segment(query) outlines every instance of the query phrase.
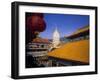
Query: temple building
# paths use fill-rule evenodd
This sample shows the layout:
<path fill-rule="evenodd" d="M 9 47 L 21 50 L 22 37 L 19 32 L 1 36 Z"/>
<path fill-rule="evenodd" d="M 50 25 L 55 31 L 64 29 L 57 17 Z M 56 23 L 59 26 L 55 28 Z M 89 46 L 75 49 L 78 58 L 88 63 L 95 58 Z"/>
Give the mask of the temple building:
<path fill-rule="evenodd" d="M 83 27 L 77 30 L 73 33 L 71 35 L 67 36 L 64 37 L 63 41 L 65 40 L 66 42 L 65 38 L 66 40 L 67 38 L 67 42 L 60 46 L 60 48 L 55 49 L 49 52 L 48 53 L 49 60 L 53 61 L 52 62 L 52 66 L 68 66 L 83 65 L 88 65 L 89 63 L 89 26 L 84 26 L 86 27 Z"/>
<path fill-rule="evenodd" d="M 47 58 L 47 53 L 50 47 L 50 45 L 49 47 L 50 43 L 48 39 L 44 39 L 39 37 L 34 39 L 33 38 L 32 42 L 28 43 L 26 47 L 26 52 L 27 58 L 26 59 L 27 63 L 26 61 L 27 65 L 26 67 L 34 67 L 37 66 L 35 67 L 41 66 L 45 66 L 47 62 L 48 56 Z"/>

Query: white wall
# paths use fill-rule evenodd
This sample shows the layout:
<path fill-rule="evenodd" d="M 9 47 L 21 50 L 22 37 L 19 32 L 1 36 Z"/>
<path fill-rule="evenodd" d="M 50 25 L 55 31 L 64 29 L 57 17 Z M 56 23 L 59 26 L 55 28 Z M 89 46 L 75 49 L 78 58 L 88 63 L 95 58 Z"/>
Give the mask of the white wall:
<path fill-rule="evenodd" d="M 14 80 L 10 78 L 11 60 L 11 2 L 15 0 L 1 0 L 0 3 L 0 81 L 12 81 Z M 96 75 L 90 75 L 74 76 L 58 77 L 48 78 L 44 78 L 34 79 L 34 80 L 41 81 L 50 81 L 52 80 L 57 81 L 55 80 L 62 81 L 87 81 L 85 80 L 90 81 L 99 81 L 100 79 L 100 74 Z M 22 1 L 38 2 L 53 3 L 68 4 L 81 5 L 85 4 L 83 5 L 94 6 L 92 5 L 97 6 L 99 7 L 99 9 L 98 10 L 100 10 L 100 8 L 99 4 L 100 6 L 100 0 L 21 0 Z M 26 81 L 30 81 L 28 80 L 32 81 L 33 79 L 26 79 Z M 98 22 L 100 21 L 100 15 L 98 17 L 98 19 L 99 17 Z M 99 29 L 100 24 L 99 23 L 98 27 L 99 30 L 100 28 Z M 99 53 L 98 56 L 99 57 L 100 57 Z M 99 11 L 99 15 L 100 13 L 100 11 Z M 100 42 L 100 37 L 99 40 Z M 100 63 L 99 65 L 100 68 Z M 17 0 L 19 1 L 21 1 L 19 0 Z M 100 62 L 100 58 L 99 61 Z M 100 32 L 99 33 L 100 35 Z"/>

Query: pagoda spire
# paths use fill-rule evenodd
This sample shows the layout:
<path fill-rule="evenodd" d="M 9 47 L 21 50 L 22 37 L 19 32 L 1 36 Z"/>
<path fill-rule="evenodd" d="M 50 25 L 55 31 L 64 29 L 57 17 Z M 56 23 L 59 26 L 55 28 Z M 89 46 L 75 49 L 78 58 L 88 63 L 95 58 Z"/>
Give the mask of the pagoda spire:
<path fill-rule="evenodd" d="M 55 26 L 55 29 L 53 33 L 53 46 L 54 48 L 58 48 L 58 46 L 60 43 L 60 34 L 58 30 L 57 26 Z"/>

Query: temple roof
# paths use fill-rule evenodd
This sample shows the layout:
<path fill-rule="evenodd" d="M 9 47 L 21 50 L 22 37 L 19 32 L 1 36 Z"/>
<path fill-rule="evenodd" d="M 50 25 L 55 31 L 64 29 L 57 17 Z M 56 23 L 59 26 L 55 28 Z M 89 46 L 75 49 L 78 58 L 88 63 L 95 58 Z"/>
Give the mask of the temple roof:
<path fill-rule="evenodd" d="M 47 39 L 42 38 L 38 37 L 36 39 L 35 37 L 32 41 L 32 43 L 49 43 L 51 42 Z"/>
<path fill-rule="evenodd" d="M 83 36 L 89 34 L 89 26 L 85 26 L 85 27 L 79 29 L 70 35 L 65 37 L 69 38 L 75 38 L 81 36 Z"/>
<path fill-rule="evenodd" d="M 80 62 L 89 63 L 89 40 L 79 40 L 81 41 L 70 42 L 65 44 L 59 48 L 56 49 L 48 53 L 48 56 L 57 58 L 67 60 L 79 61 Z"/>
<path fill-rule="evenodd" d="M 79 29 L 75 32 L 72 34 L 76 34 L 87 31 L 89 30 L 89 26 L 87 26 Z"/>

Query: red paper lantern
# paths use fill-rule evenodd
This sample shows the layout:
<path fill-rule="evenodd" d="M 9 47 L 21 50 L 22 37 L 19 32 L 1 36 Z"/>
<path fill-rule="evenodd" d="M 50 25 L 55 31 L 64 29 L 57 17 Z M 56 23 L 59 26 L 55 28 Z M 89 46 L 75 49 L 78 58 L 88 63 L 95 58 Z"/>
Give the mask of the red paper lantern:
<path fill-rule="evenodd" d="M 43 32 L 46 28 L 46 24 L 43 18 L 43 14 L 39 14 L 41 13 L 37 14 L 39 13 L 35 14 L 37 13 L 33 14 L 32 15 L 27 17 L 26 26 L 27 26 L 27 30 L 34 32 L 36 31 L 39 32 Z"/>

